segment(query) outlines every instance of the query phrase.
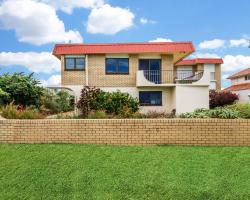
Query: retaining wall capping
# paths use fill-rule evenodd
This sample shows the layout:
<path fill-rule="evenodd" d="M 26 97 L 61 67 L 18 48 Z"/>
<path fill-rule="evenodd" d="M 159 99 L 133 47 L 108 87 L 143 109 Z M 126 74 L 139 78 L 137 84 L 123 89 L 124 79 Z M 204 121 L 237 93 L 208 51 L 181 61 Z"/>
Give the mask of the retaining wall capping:
<path fill-rule="evenodd" d="M 165 144 L 174 145 L 218 146 L 250 146 L 250 120 L 244 119 L 46 119 L 44 120 L 0 120 L 0 143 L 69 143 L 92 144 L 132 145 L 161 145 Z"/>

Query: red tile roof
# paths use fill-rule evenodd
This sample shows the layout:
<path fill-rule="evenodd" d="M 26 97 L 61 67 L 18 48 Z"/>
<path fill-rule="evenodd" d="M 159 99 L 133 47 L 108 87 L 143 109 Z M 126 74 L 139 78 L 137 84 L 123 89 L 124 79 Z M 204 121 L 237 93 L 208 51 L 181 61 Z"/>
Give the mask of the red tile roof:
<path fill-rule="evenodd" d="M 229 87 L 224 89 L 223 91 L 234 91 L 243 90 L 250 89 L 250 82 L 246 83 L 244 83 L 233 85 Z"/>
<path fill-rule="evenodd" d="M 250 68 L 248 68 L 246 69 L 241 71 L 235 74 L 234 74 L 227 78 L 228 79 L 233 79 L 244 76 L 250 74 Z"/>
<path fill-rule="evenodd" d="M 75 54 L 94 54 L 115 53 L 178 53 L 176 52 L 190 53 L 194 52 L 194 48 L 192 42 L 155 42 L 149 43 L 151 42 L 147 42 L 143 43 L 118 43 L 96 44 L 56 44 L 53 51 L 53 55 L 58 56 L 62 55 Z"/>
<path fill-rule="evenodd" d="M 195 58 L 197 59 L 182 60 L 177 63 L 176 66 L 190 65 L 205 64 L 222 64 L 223 62 L 224 61 L 220 58 Z"/>

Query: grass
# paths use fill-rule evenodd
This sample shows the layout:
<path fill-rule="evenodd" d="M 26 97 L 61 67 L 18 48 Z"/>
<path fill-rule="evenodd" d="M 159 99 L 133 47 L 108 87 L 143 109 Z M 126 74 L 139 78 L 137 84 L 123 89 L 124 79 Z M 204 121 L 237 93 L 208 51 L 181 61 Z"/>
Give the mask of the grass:
<path fill-rule="evenodd" d="M 61 199 L 154 199 L 179 199 L 183 200 L 194 199 L 204 200 L 227 199 L 231 200 L 250 199 L 250 148 L 246 147 L 184 147 L 166 146 L 144 147 L 122 147 L 106 146 L 84 145 L 61 145 L 0 145 L 0 200 L 19 199 Z"/>

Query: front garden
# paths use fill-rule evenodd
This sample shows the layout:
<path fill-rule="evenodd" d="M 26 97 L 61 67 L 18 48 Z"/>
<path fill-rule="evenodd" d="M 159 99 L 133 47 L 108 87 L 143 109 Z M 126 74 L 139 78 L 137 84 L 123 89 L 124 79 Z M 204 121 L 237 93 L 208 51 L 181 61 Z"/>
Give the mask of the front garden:
<path fill-rule="evenodd" d="M 227 92 L 222 92 L 210 91 L 210 109 L 199 109 L 193 112 L 176 116 L 174 110 L 170 113 L 157 112 L 153 111 L 146 114 L 141 114 L 139 111 L 139 104 L 138 99 L 131 97 L 129 94 L 118 91 L 114 92 L 105 92 L 93 87 L 86 87 L 82 88 L 81 97 L 75 106 L 74 97 L 64 90 L 57 92 L 50 91 L 40 86 L 39 82 L 33 78 L 33 74 L 27 75 L 20 73 L 16 73 L 12 75 L 8 74 L 0 75 L 0 113 L 4 118 L 11 119 L 32 119 L 55 118 L 59 119 L 66 118 L 102 119 L 111 118 L 173 118 L 177 117 L 184 118 L 219 118 L 228 119 L 243 118 L 250 119 L 250 104 L 237 103 L 238 98 L 237 95 Z M 79 111 L 77 114 L 73 112 L 76 105 Z"/>

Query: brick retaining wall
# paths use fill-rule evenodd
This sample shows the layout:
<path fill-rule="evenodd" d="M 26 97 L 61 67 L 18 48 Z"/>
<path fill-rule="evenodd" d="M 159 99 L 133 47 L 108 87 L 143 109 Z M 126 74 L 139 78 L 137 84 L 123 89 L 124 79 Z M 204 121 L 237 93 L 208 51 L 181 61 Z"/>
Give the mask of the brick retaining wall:
<path fill-rule="evenodd" d="M 250 120 L 240 119 L 229 120 L 217 119 L 113 119 L 97 120 L 57 119 L 53 120 L 0 120 L 0 143 L 70 143 L 93 144 L 137 145 L 158 144 L 198 145 L 207 146 L 211 145 L 228 146 L 250 146 Z"/>

